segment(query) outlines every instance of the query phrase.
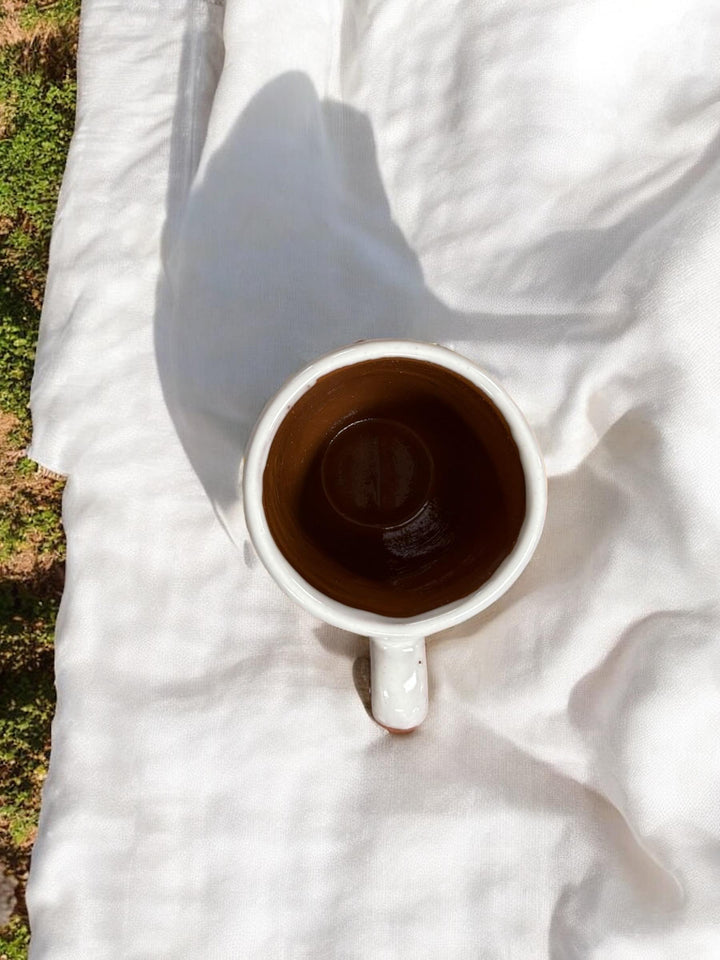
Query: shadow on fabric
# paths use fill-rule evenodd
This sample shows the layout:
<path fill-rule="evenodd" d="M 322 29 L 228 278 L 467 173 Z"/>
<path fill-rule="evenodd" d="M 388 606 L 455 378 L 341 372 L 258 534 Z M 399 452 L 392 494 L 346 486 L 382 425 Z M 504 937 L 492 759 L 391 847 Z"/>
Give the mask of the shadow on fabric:
<path fill-rule="evenodd" d="M 467 336 L 469 317 L 449 310 L 425 286 L 419 262 L 395 224 L 379 173 L 369 119 L 350 107 L 330 101 L 321 102 L 305 74 L 287 73 L 266 84 L 247 106 L 226 141 L 200 173 L 172 238 L 165 243 L 165 280 L 160 291 L 156 335 L 158 365 L 166 401 L 183 446 L 214 507 L 236 544 L 242 535 L 239 477 L 244 447 L 250 431 L 264 404 L 293 373 L 318 356 L 361 338 L 392 337 L 451 341 L 454 334 Z"/>

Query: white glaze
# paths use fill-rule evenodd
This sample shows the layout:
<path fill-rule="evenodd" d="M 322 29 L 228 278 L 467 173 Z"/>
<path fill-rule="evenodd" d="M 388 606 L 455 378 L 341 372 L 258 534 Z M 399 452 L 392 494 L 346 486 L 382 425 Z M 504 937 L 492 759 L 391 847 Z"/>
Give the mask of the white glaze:
<path fill-rule="evenodd" d="M 416 728 L 425 719 L 428 709 L 428 685 L 425 637 L 410 637 L 404 642 L 396 638 L 370 637 L 371 684 L 371 705 L 374 718 L 383 726 L 394 731 L 409 731 Z"/>
<path fill-rule="evenodd" d="M 406 651 L 410 645 L 423 644 L 427 635 L 454 626 L 482 611 L 505 593 L 521 574 L 535 550 L 543 528 L 547 504 L 546 476 L 539 445 L 521 411 L 503 388 L 467 358 L 437 344 L 399 340 L 369 340 L 344 347 L 315 361 L 290 379 L 268 403 L 257 421 L 248 444 L 243 475 L 243 494 L 247 527 L 260 559 L 281 588 L 298 603 L 321 620 L 348 631 L 371 637 L 373 715 L 383 726 L 407 730 L 419 725 L 427 710 L 426 656 L 416 658 L 422 660 L 423 676 L 417 675 L 417 703 L 402 686 L 409 678 L 410 661 L 390 651 Z M 282 555 L 270 533 L 262 505 L 262 479 L 270 447 L 284 415 L 319 378 L 343 366 L 384 357 L 408 357 L 436 364 L 459 374 L 481 389 L 503 414 L 519 451 L 526 483 L 526 513 L 515 547 L 480 589 L 462 599 L 423 614 L 405 618 L 392 618 L 353 608 L 329 598 L 305 581 Z M 385 722 L 392 718 L 405 722 Z"/>

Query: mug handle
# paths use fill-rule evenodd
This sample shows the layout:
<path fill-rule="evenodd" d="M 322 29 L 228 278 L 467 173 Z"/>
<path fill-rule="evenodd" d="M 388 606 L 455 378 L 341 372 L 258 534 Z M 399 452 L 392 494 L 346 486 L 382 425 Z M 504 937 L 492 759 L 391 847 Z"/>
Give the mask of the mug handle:
<path fill-rule="evenodd" d="M 375 636 L 370 639 L 371 708 L 374 719 L 392 733 L 406 733 L 418 727 L 428 713 L 428 684 L 425 637 L 395 638 Z"/>

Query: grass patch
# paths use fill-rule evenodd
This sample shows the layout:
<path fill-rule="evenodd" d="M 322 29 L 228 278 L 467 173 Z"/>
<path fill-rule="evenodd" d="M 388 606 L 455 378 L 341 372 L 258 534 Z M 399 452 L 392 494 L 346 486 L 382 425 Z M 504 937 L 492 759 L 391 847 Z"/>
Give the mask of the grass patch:
<path fill-rule="evenodd" d="M 0 960 L 26 960 L 29 940 L 25 895 L 29 857 L 36 831 L 41 789 L 49 758 L 50 724 L 54 708 L 52 635 L 64 578 L 64 541 L 60 519 L 61 483 L 45 476 L 22 454 L 30 434 L 28 403 L 51 229 L 61 177 L 74 123 L 76 46 L 79 0 L 0 0 Z"/>
<path fill-rule="evenodd" d="M 74 123 L 76 34 L 77 22 L 70 12 L 79 5 L 64 1 L 44 7 L 37 2 L 23 4 L 15 0 L 0 0 L 0 409 L 16 414 L 29 429 L 27 406 L 47 264 L 48 247 L 59 186 Z"/>
<path fill-rule="evenodd" d="M 0 936 L 0 947 L 2 960 L 27 960 L 29 946 L 29 932 L 26 924 L 17 916 L 12 916 Z"/>

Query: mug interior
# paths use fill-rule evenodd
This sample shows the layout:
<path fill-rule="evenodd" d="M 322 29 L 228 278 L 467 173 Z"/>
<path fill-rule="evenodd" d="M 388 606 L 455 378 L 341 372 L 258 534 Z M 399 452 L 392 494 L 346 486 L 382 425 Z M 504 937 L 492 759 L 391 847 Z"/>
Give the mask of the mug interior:
<path fill-rule="evenodd" d="M 360 356 L 357 362 L 340 365 L 312 381 L 276 422 L 262 470 L 261 490 L 264 519 L 275 547 L 304 583 L 339 605 L 380 617 L 399 619 L 418 617 L 459 602 L 480 591 L 514 552 L 526 520 L 528 499 L 522 453 L 509 422 L 487 391 L 458 371 L 421 356 Z"/>

